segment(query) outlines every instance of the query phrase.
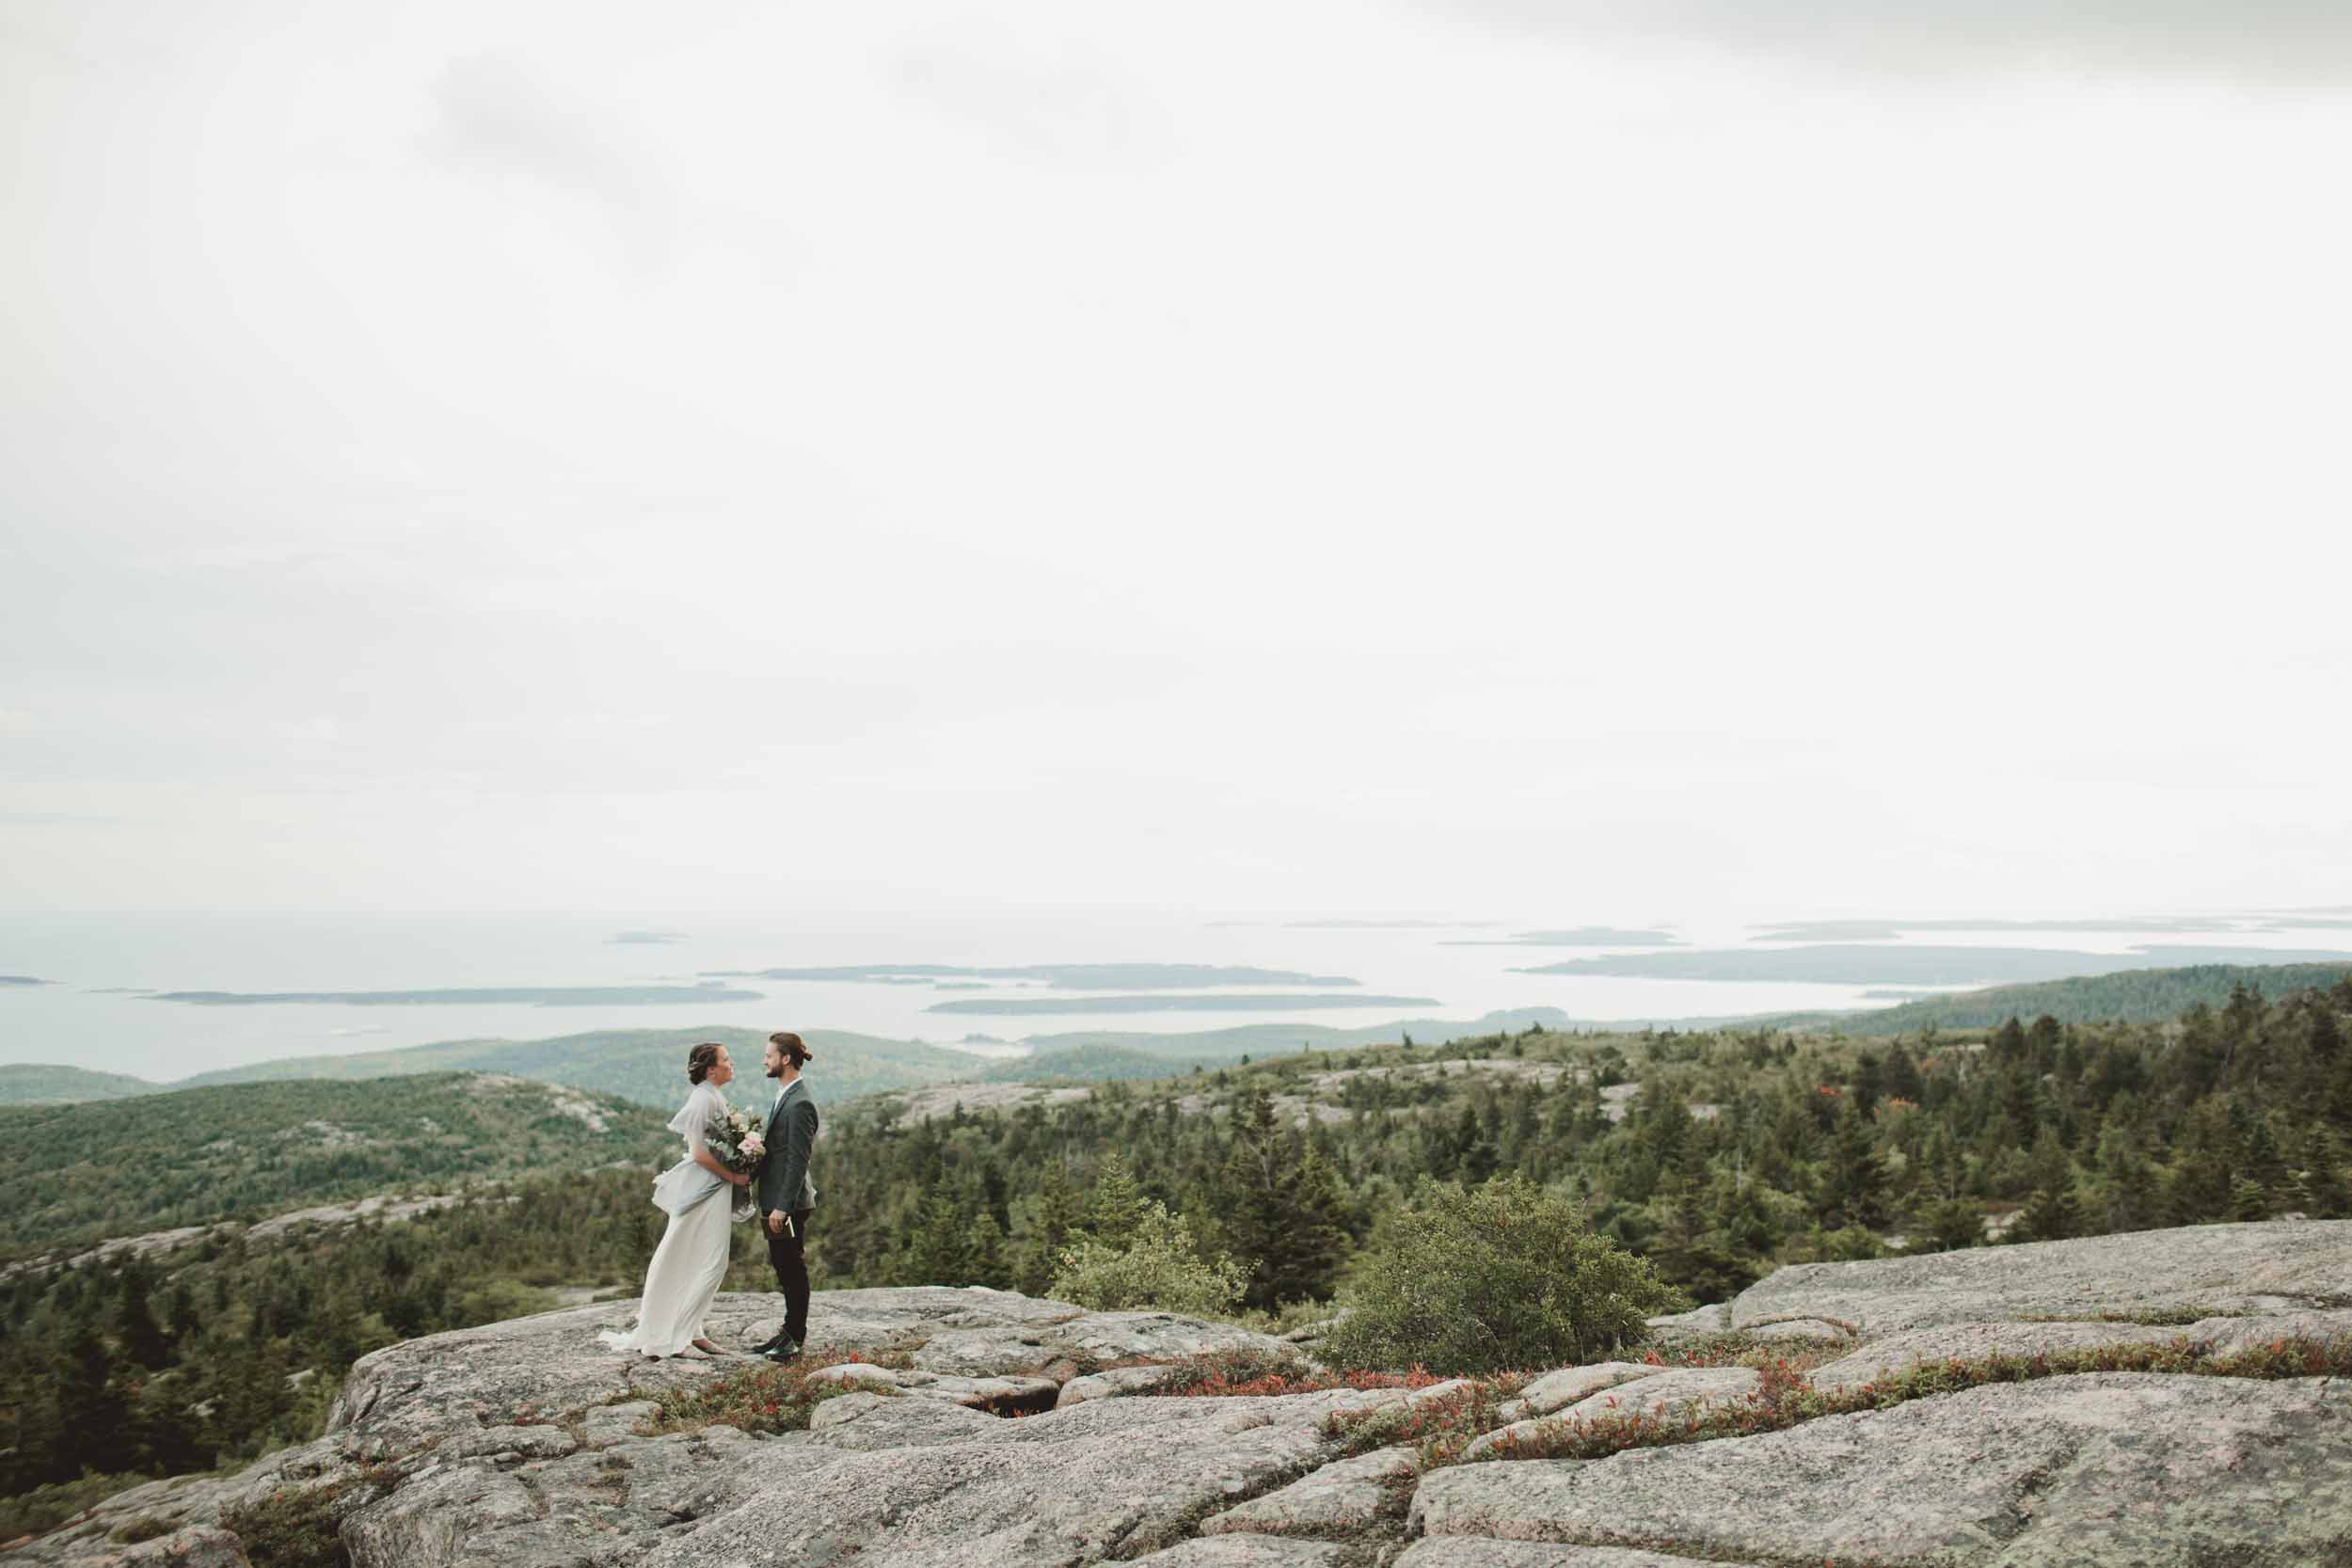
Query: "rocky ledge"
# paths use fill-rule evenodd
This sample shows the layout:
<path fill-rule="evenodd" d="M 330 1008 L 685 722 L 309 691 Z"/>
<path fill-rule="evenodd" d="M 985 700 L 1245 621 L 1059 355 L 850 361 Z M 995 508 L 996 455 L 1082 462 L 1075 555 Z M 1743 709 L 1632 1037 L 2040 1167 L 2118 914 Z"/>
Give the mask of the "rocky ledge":
<path fill-rule="evenodd" d="M 232 1477 L 152 1482 L 10 1554 L 12 1563 L 237 1568 L 254 1560 L 228 1524 L 266 1500 L 326 1499 L 355 1568 L 1007 1568 L 1132 1560 L 1176 1568 L 2032 1568 L 2036 1565 L 2272 1568 L 2352 1561 L 2352 1382 L 2325 1376 L 2238 1377 L 2102 1370 L 1972 1386 L 1756 1433 L 1577 1459 L 1510 1457 L 1527 1446 L 1489 1439 L 1461 1463 L 1433 1467 L 1410 1447 L 1366 1448 L 1360 1423 L 1390 1417 L 1398 1431 L 1465 1386 L 1197 1399 L 1149 1398 L 1159 1363 L 1218 1350 L 1295 1354 L 1296 1345 L 1163 1313 L 1106 1313 L 982 1289 L 834 1291 L 816 1299 L 812 1342 L 862 1357 L 811 1378 L 854 1388 L 816 1406 L 810 1429 L 760 1438 L 727 1426 L 648 1435 L 656 1400 L 744 1365 L 626 1357 L 602 1349 L 596 1332 L 628 1323 L 628 1302 L 561 1311 L 389 1347 L 357 1364 L 326 1436 Z M 2217 1353 L 2352 1334 L 2352 1222 L 2271 1222 L 1782 1271 L 1725 1306 L 1658 1323 L 1665 1346 L 1697 1332 L 1798 1330 L 1816 1349 L 1813 1387 L 1838 1394 L 1952 1356 L 2025 1355 L 2186 1339 Z M 1506 1432 L 1614 1411 L 1689 1417 L 1756 1397 L 1756 1371 L 1627 1360 L 1545 1372 L 1491 1413 Z M 727 1296 L 715 1309 L 714 1338 L 749 1346 L 773 1326 L 773 1298 Z"/>

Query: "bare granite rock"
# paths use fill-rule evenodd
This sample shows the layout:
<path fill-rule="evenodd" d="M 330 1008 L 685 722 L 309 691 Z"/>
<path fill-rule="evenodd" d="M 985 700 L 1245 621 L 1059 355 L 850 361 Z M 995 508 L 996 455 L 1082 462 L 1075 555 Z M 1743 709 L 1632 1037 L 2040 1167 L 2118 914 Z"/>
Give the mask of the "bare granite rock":
<path fill-rule="evenodd" d="M 2321 1339 L 2352 1337 L 2352 1310 L 2338 1309 L 2241 1318 L 2209 1318 L 2184 1325 L 2148 1325 L 2104 1322 L 2060 1323 L 2042 1322 L 1956 1324 L 1909 1331 L 1882 1339 L 1811 1372 L 1808 1380 L 1819 1391 L 1833 1392 L 1897 1376 L 1917 1367 L 1949 1359 L 1970 1359 L 1995 1354 L 2032 1357 L 2124 1345 L 2161 1345 L 2183 1341 L 2226 1356 L 2293 1338 Z"/>
<path fill-rule="evenodd" d="M 1747 1368 L 1692 1368 L 1664 1370 L 1626 1386 L 1614 1386 L 1592 1394 L 1561 1411 L 1561 1418 L 1588 1420 L 1612 1416 L 1643 1415 L 1661 1418 L 1681 1415 L 1700 1406 L 1736 1403 L 1746 1400 L 1760 1387 L 1760 1374 Z"/>
<path fill-rule="evenodd" d="M 862 1452 L 993 1439 L 1002 1418 L 944 1401 L 885 1397 L 870 1393 L 857 1393 L 827 1401 L 815 1407 L 810 1419 L 811 1441 L 834 1449 Z"/>
<path fill-rule="evenodd" d="M 650 1401 L 625 1401 L 616 1403 L 591 1408 L 581 1418 L 580 1430 L 583 1442 L 587 1447 L 599 1448 L 629 1440 L 637 1434 L 637 1429 L 659 1410 L 659 1404 Z"/>
<path fill-rule="evenodd" d="M 1730 1327 L 1729 1304 L 1721 1303 L 1702 1307 L 1689 1312 L 1653 1316 L 1645 1321 L 1654 1339 L 1669 1343 L 1677 1339 L 1697 1338 L 1727 1331 Z"/>
<path fill-rule="evenodd" d="M 2227 1355 L 2255 1350 L 2285 1338 L 2334 1339 L 2352 1335 L 2352 1307 L 2339 1308 L 2283 1312 L 2255 1316 L 2201 1320 L 2176 1332 L 2211 1350 L 2216 1355 Z"/>
<path fill-rule="evenodd" d="M 1312 1536 L 1351 1535 L 1369 1529 L 1386 1515 L 1401 1516 L 1409 1486 L 1419 1474 L 1414 1449 L 1393 1447 L 1327 1465 L 1287 1486 L 1207 1518 L 1200 1527 L 1204 1536 L 1235 1532 Z"/>
<path fill-rule="evenodd" d="M 1342 1544 L 1249 1535 L 1223 1535 L 1196 1538 L 1134 1560 L 1156 1568 L 1340 1568 L 1361 1558 L 1352 1558 Z"/>
<path fill-rule="evenodd" d="M 2248 1311 L 2267 1314 L 2297 1309 L 2352 1307 L 2352 1219 L 2205 1226 L 2013 1246 L 1972 1248 L 1918 1257 L 1783 1267 L 1730 1303 L 1732 1328 L 1769 1319 L 1812 1316 L 1854 1323 L 1866 1338 L 1943 1324 L 2015 1321 L 2030 1317 L 2074 1319 L 2153 1310 Z"/>
<path fill-rule="evenodd" d="M 887 1368 L 862 1361 L 820 1369 L 809 1374 L 808 1382 L 892 1391 L 930 1401 L 1006 1413 L 1033 1411 L 1054 1407 L 1063 1389 L 1051 1379 L 1041 1375 L 1001 1377 L 944 1375 L 923 1370 Z"/>
<path fill-rule="evenodd" d="M 2162 1344 L 2182 1337 L 2183 1329 L 2106 1323 L 1999 1323 L 1953 1324 L 1913 1330 L 1888 1337 L 1810 1372 L 1808 1382 L 1820 1392 L 1837 1392 L 1895 1377 L 1918 1367 L 1955 1358 L 1971 1359 L 1994 1354 L 2036 1356 L 2117 1345 Z"/>
<path fill-rule="evenodd" d="M 1890 1568 L 2295 1568 L 2352 1559 L 2352 1386 L 2324 1379 L 2265 1382 L 2148 1374 L 2097 1374 L 1983 1387 L 1750 1437 L 1627 1451 L 1604 1460 L 1468 1465 L 1431 1474 L 1416 1492 L 1411 1522 L 1425 1534 L 1647 1547 L 1687 1557 L 1857 1560 Z"/>
<path fill-rule="evenodd" d="M 744 1359 L 648 1361 L 604 1351 L 595 1331 L 627 1326 L 633 1303 L 596 1304 L 393 1346 L 355 1365 L 323 1439 L 266 1456 L 241 1474 L 147 1482 L 8 1554 L 15 1568 L 240 1568 L 247 1555 L 221 1523 L 246 1504 L 310 1498 L 341 1531 L 356 1568 L 1069 1568 L 1118 1559 L 1195 1568 L 1661 1568 L 1661 1560 L 1772 1565 L 1863 1560 L 1886 1568 L 2272 1568 L 2352 1560 L 2352 1379 L 2253 1380 L 2125 1372 L 1994 1385 L 1752 1436 L 1633 1450 L 1597 1462 L 1489 1460 L 1412 1476 L 1406 1449 L 1353 1457 L 1367 1430 L 1331 1418 L 1442 1402 L 1464 1386 L 1221 1399 L 1136 1397 L 1167 1374 L 1151 1366 L 1077 1376 L 1083 1367 L 1227 1349 L 1296 1354 L 1279 1340 L 1161 1313 L 1104 1313 L 989 1290 L 827 1292 L 814 1302 L 812 1351 L 866 1356 L 817 1376 L 854 1388 L 816 1405 L 810 1430 L 757 1437 L 723 1425 L 646 1437 L 659 1396 L 752 1370 Z M 1751 1330 L 1779 1319 L 1863 1324 L 1862 1342 L 1816 1375 L 1821 1388 L 1846 1387 L 1943 1355 L 2187 1338 L 2226 1354 L 2288 1337 L 2352 1334 L 2352 1302 L 2328 1282 L 2352 1277 L 2352 1225 L 2272 1223 L 2042 1246 L 1782 1271 L 1725 1314 Z M 1502 1412 L 1538 1421 L 1689 1410 L 1753 1396 L 1756 1372 L 1621 1362 L 1548 1371 Z M 721 1296 L 710 1324 L 721 1343 L 754 1344 L 775 1327 L 773 1296 Z M 2153 1307 L 2234 1311 L 2177 1327 L 2087 1321 Z M 2082 1303 L 2073 1323 L 2019 1323 L 2058 1299 Z"/>
<path fill-rule="evenodd" d="M 1168 1367 L 1153 1365 L 1113 1369 L 1098 1373 L 1078 1377 L 1062 1386 L 1057 1398 L 1057 1408 L 1068 1408 L 1090 1400 L 1147 1393 L 1168 1382 L 1171 1374 Z"/>
<path fill-rule="evenodd" d="M 1667 1370 L 1664 1367 L 1645 1363 L 1611 1361 L 1558 1370 L 1536 1378 L 1522 1388 L 1517 1401 L 1501 1412 L 1508 1418 L 1547 1415 L 1577 1403 L 1599 1392 L 1635 1380 L 1658 1375 Z"/>
<path fill-rule="evenodd" d="M 1695 1566 L 1692 1559 L 1630 1548 L 1511 1542 L 1467 1536 L 1428 1537 L 1412 1544 L 1396 1560 L 1392 1568 L 1753 1568 L 1748 1565 L 1712 1559 Z"/>
<path fill-rule="evenodd" d="M 1815 1317 L 1798 1317 L 1782 1319 L 1752 1327 L 1745 1331 L 1753 1340 L 1768 1342 L 1850 1338 L 1856 1334 L 1856 1325 Z"/>
<path fill-rule="evenodd" d="M 1336 1441 L 1320 1432 L 1320 1411 L 1332 1402 L 1310 1395 L 1302 1399 L 1104 1400 L 999 1424 L 994 1439 L 852 1455 L 819 1473 L 803 1475 L 781 1464 L 776 1485 L 757 1500 L 667 1543 L 644 1560 L 648 1568 L 818 1568 L 853 1553 L 863 1568 L 1018 1568 L 1087 1562 L 1177 1544 L 1202 1517 L 1311 1470 L 1337 1454 Z"/>
<path fill-rule="evenodd" d="M 198 1527 L 177 1530 L 135 1544 L 113 1543 L 102 1533 L 87 1544 L 87 1554 L 70 1560 L 91 1568 L 252 1568 L 238 1536 L 217 1527 Z M 20 1550 L 29 1552 L 22 1560 L 36 1561 L 25 1545 L 0 1543 L 0 1552 L 8 1552 L 13 1560 Z"/>

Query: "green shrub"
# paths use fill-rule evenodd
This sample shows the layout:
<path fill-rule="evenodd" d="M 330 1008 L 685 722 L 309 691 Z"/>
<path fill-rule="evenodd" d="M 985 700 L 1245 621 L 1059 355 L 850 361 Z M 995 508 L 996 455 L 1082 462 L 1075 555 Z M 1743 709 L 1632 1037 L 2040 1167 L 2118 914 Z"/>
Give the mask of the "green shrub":
<path fill-rule="evenodd" d="M 1472 1188 L 1423 1180 L 1411 1208 L 1358 1264 L 1351 1312 L 1317 1346 L 1317 1357 L 1329 1364 L 1387 1370 L 1421 1365 L 1442 1375 L 1466 1375 L 1579 1364 L 1602 1357 L 1645 1338 L 1646 1316 L 1683 1305 L 1677 1291 L 1659 1279 L 1648 1263 L 1588 1229 L 1579 1206 L 1515 1174 Z"/>
<path fill-rule="evenodd" d="M 151 1515 L 139 1515 L 113 1528 L 109 1533 L 109 1540 L 119 1544 L 138 1544 L 169 1534 L 173 1528 L 169 1523 Z"/>
<path fill-rule="evenodd" d="M 1089 1235 L 1064 1253 L 1051 1288 L 1053 1297 L 1095 1310 L 1153 1309 L 1206 1317 L 1230 1313 L 1240 1300 L 1248 1282 L 1243 1269 L 1228 1257 L 1205 1257 L 1184 1220 L 1156 1200 L 1145 1200 L 1120 1245 Z"/>
<path fill-rule="evenodd" d="M 318 1486 L 273 1491 L 264 1497 L 223 1512 L 221 1525 L 237 1535 L 253 1568 L 350 1568 L 350 1558 L 339 1532 L 339 1500 L 356 1482 L 347 1480 Z"/>

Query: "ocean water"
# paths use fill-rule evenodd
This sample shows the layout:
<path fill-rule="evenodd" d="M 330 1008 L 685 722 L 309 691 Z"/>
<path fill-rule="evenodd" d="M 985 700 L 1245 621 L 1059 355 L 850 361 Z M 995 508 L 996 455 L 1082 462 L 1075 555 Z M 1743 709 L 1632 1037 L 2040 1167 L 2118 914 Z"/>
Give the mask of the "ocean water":
<path fill-rule="evenodd" d="M 1171 915 L 1032 913 L 765 918 L 672 911 L 624 915 L 0 913 L 0 971 L 51 983 L 0 987 L 0 1063 L 60 1063 L 163 1080 L 282 1056 L 378 1050 L 461 1038 L 532 1039 L 612 1027 L 840 1029 L 998 1054 L 1018 1054 L 1028 1038 L 1091 1028 L 1179 1033 L 1279 1021 L 1354 1026 L 1422 1017 L 1470 1022 L 1491 1010 L 1552 1006 L 1582 1020 L 1728 1017 L 1773 1011 L 1873 1006 L 1864 986 L 1535 975 L 1512 970 L 1619 949 L 1487 945 L 1512 932 L 1573 925 L 1557 918 L 1449 927 L 1311 927 Z M 698 983 L 715 971 L 864 964 L 1022 965 L 1120 961 L 1247 965 L 1356 979 L 1366 992 L 1435 998 L 1431 1006 L 1294 1010 L 960 1016 L 926 1010 L 950 998 L 1024 994 L 1001 981 L 983 990 L 943 991 L 920 985 L 730 979 L 761 1000 L 626 1006 L 285 1004 L 212 1006 L 161 1001 L 141 993 L 172 990 L 280 992 Z M 2181 931 L 1938 932 L 1911 941 L 2119 952 L 2142 942 L 2352 949 L 2352 931 L 2217 933 L 2189 926 Z M 1750 927 L 1692 921 L 1677 933 L 1695 945 L 1746 945 Z M 660 943 L 616 942 L 625 930 L 674 934 Z"/>

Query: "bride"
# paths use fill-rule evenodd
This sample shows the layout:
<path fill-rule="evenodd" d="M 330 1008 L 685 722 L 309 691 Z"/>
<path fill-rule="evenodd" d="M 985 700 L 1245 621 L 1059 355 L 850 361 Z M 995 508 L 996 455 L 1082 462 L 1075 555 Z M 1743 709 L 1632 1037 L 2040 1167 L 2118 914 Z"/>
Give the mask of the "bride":
<path fill-rule="evenodd" d="M 692 1086 L 683 1106 L 667 1126 L 685 1137 L 687 1157 L 655 1180 L 654 1203 L 671 1215 L 646 1274 L 636 1327 L 628 1336 L 606 1330 L 598 1338 L 612 1349 L 638 1352 L 650 1358 L 683 1354 L 690 1347 L 710 1356 L 728 1354 L 704 1336 L 704 1319 L 725 1273 L 729 1259 L 732 1202 L 718 1196 L 725 1186 L 746 1187 L 751 1178 L 725 1167 L 707 1148 L 708 1133 L 727 1117 L 727 1102 L 722 1090 L 735 1074 L 724 1046 L 704 1042 L 690 1051 L 687 1074 Z"/>

